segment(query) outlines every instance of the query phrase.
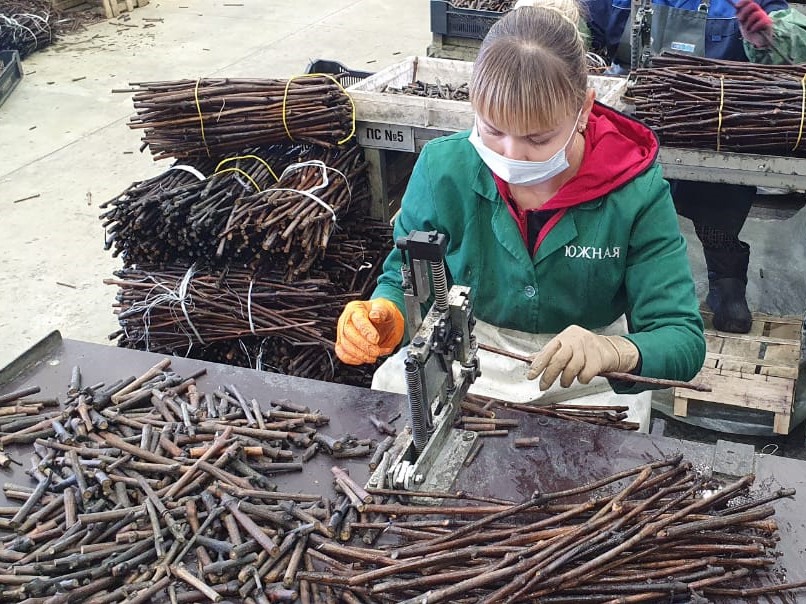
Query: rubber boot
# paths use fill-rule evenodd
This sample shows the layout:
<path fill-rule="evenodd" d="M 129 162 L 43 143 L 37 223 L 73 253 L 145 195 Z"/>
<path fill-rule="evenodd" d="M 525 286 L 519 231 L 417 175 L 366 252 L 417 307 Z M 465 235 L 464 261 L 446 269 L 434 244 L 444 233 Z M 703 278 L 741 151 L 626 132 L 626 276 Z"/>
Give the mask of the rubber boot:
<path fill-rule="evenodd" d="M 749 245 L 742 243 L 743 248 L 726 250 L 718 249 L 703 249 L 708 269 L 709 283 L 709 292 L 705 301 L 713 312 L 713 325 L 717 330 L 738 333 L 749 333 L 753 320 L 746 301 L 747 270 L 749 261 Z"/>

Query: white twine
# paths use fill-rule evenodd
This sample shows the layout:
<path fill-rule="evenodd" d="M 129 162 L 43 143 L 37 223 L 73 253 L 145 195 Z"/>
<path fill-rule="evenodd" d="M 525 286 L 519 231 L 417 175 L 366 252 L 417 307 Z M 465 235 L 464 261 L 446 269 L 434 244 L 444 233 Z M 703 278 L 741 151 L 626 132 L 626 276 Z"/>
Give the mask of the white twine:
<path fill-rule="evenodd" d="M 586 61 L 589 68 L 600 69 L 606 69 L 608 66 L 607 61 L 601 56 L 593 52 L 586 52 Z"/>
<path fill-rule="evenodd" d="M 333 358 L 331 353 L 329 349 L 325 349 L 326 352 L 328 357 L 331 369 L 331 374 L 330 378 L 333 379 L 335 376 L 335 366 Z"/>
<path fill-rule="evenodd" d="M 248 366 L 251 368 L 252 366 L 251 354 L 250 354 L 248 349 L 243 340 L 244 339 L 238 339 L 238 342 L 241 348 L 247 359 Z"/>
<path fill-rule="evenodd" d="M 170 166 L 165 172 L 166 173 L 173 170 L 177 170 L 187 172 L 197 177 L 201 181 L 206 180 L 206 177 L 198 170 L 192 166 L 175 164 L 177 165 Z"/>
<path fill-rule="evenodd" d="M 263 371 L 263 363 L 264 345 L 266 344 L 267 338 L 263 338 L 261 341 L 256 358 L 255 363 L 255 369 L 259 371 Z"/>
<path fill-rule="evenodd" d="M 253 335 L 257 335 L 255 331 L 252 314 L 251 308 L 252 304 L 252 291 L 254 283 L 254 280 L 250 280 L 248 292 L 247 303 L 247 309 L 248 319 L 250 330 Z"/>
<path fill-rule="evenodd" d="M 16 19 L 23 17 L 27 17 L 32 21 L 42 21 L 42 23 L 46 24 L 47 20 L 38 15 L 30 13 L 20 13 L 12 16 L 7 16 L 4 14 L 0 14 L 0 19 L 6 22 L 9 27 L 18 29 L 27 32 L 33 40 L 35 49 L 38 48 L 38 42 L 36 38 L 36 34 L 28 27 Z M 49 42 L 52 38 L 52 33 L 49 31 Z M 16 33 L 14 37 L 16 40 Z"/>
<path fill-rule="evenodd" d="M 779 451 L 779 446 L 773 443 L 769 443 L 764 446 L 761 450 L 759 457 L 765 457 L 770 455 L 774 455 Z"/>
<path fill-rule="evenodd" d="M 331 214 L 333 222 L 337 223 L 337 217 L 333 208 L 319 197 L 315 193 L 327 187 L 330 183 L 328 176 L 328 171 L 336 172 L 347 182 L 348 196 L 351 202 L 352 194 L 348 179 L 342 172 L 334 168 L 328 166 L 320 160 L 310 160 L 303 162 L 295 163 L 288 166 L 280 176 L 280 180 L 289 173 L 310 166 L 321 168 L 322 180 L 321 184 L 317 185 L 305 190 L 289 188 L 271 188 L 275 191 L 281 191 L 292 192 L 300 194 L 311 199 L 325 209 Z"/>
<path fill-rule="evenodd" d="M 143 321 L 145 329 L 145 336 L 146 350 L 149 351 L 149 332 L 151 311 L 157 306 L 166 304 L 171 307 L 178 302 L 184 314 L 185 319 L 201 345 L 206 344 L 190 318 L 188 310 L 188 304 L 192 305 L 192 298 L 188 293 L 188 288 L 191 280 L 196 271 L 195 262 L 187 271 L 180 283 L 175 289 L 171 289 L 160 283 L 153 277 L 149 277 L 155 284 L 155 289 L 161 289 L 166 291 L 151 298 L 147 298 L 141 302 L 137 302 L 131 306 L 130 310 L 143 313 Z M 193 343 L 192 337 L 185 332 L 188 337 L 188 353 L 192 347 Z"/>

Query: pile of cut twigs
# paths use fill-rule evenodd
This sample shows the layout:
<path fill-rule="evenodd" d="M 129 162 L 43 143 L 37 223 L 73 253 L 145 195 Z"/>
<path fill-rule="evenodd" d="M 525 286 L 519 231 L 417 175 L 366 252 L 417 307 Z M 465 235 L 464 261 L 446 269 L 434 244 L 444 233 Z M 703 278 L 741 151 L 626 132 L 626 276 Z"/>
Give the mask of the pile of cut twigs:
<path fill-rule="evenodd" d="M 235 384 L 197 385 L 204 372 L 182 377 L 169 370 L 170 359 L 164 359 L 138 378 L 108 376 L 109 385 L 85 385 L 79 367 L 73 369 L 64 404 L 35 397 L 38 386 L 0 396 L 0 409 L 14 408 L 20 417 L 0 421 L 0 446 L 33 445 L 30 474 L 36 486 L 6 482 L 4 496 L 20 504 L 0 508 L 0 601 L 90 602 L 219 601 L 225 596 L 275 602 L 420 603 L 566 602 L 570 603 L 701 602 L 711 597 L 750 598 L 805 587 L 806 581 L 779 585 L 770 579 L 776 564 L 777 527 L 773 502 L 796 494 L 791 489 L 753 491 L 753 474 L 725 484 L 700 475 L 681 456 L 649 462 L 564 491 L 537 493 L 520 502 L 463 492 L 427 494 L 383 488 L 365 488 L 338 465 L 331 468 L 338 495 L 331 498 L 324 484 L 315 495 L 277 489 L 288 472 L 305 474 L 313 457 L 326 453 L 337 459 L 391 457 L 392 437 L 379 441 L 331 433 L 328 416 L 292 401 L 267 401 Z"/>
<path fill-rule="evenodd" d="M 456 8 L 460 8 L 476 10 L 482 10 L 498 12 L 504 12 L 512 9 L 515 3 L 515 0 L 450 0 L 450 4 Z"/>
<path fill-rule="evenodd" d="M 747 497 L 754 478 L 751 474 L 721 488 L 699 475 L 679 457 L 634 468 L 584 486 L 556 493 L 535 493 L 531 499 L 517 504 L 423 506 L 389 503 L 364 505 L 364 512 L 380 514 L 388 520 L 354 524 L 353 528 L 382 528 L 401 537 L 403 543 L 365 551 L 331 549 L 327 553 L 339 562 L 330 563 L 326 572 L 304 572 L 297 575 L 305 581 L 349 590 L 375 601 L 418 603 L 455 602 L 578 602 L 701 601 L 705 597 L 720 595 L 737 597 L 768 594 L 785 589 L 803 587 L 806 583 L 748 588 L 753 576 L 775 566 L 776 526 L 772 501 L 795 494 L 791 489 Z M 392 494 L 368 488 L 370 494 Z"/>

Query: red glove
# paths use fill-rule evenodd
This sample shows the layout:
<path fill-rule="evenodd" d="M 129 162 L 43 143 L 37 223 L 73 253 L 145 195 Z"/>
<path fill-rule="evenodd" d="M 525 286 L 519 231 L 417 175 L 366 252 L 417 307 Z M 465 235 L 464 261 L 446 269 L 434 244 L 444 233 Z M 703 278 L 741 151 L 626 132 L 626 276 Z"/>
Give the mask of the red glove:
<path fill-rule="evenodd" d="M 773 21 L 760 5 L 753 0 L 739 0 L 735 3 L 736 11 L 736 17 L 739 23 L 742 36 L 758 48 L 768 47 L 772 38 L 773 28 Z"/>

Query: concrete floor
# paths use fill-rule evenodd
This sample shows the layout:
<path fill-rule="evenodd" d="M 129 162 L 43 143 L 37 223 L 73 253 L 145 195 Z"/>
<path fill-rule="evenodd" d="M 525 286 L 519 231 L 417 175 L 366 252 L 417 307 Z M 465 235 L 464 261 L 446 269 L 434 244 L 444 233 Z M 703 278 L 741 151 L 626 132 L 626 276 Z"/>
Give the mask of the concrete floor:
<path fill-rule="evenodd" d="M 0 109 L 0 368 L 54 328 L 68 338 L 107 343 L 107 335 L 118 327 L 110 306 L 116 290 L 102 283 L 120 264 L 104 250 L 99 205 L 134 182 L 161 172 L 168 164 L 153 162 L 148 153 L 139 153 L 139 135 L 125 124 L 133 111 L 129 94 L 112 94 L 112 89 L 125 89 L 129 82 L 205 77 L 287 77 L 302 73 L 311 59 L 335 59 L 357 70 L 377 70 L 411 55 L 423 55 L 431 39 L 427 0 L 239 0 L 238 4 L 217 0 L 156 0 L 129 14 L 130 20 L 102 21 L 31 56 L 24 62 L 25 78 Z M 12 201 L 38 194 L 37 198 L 17 203 Z"/>

